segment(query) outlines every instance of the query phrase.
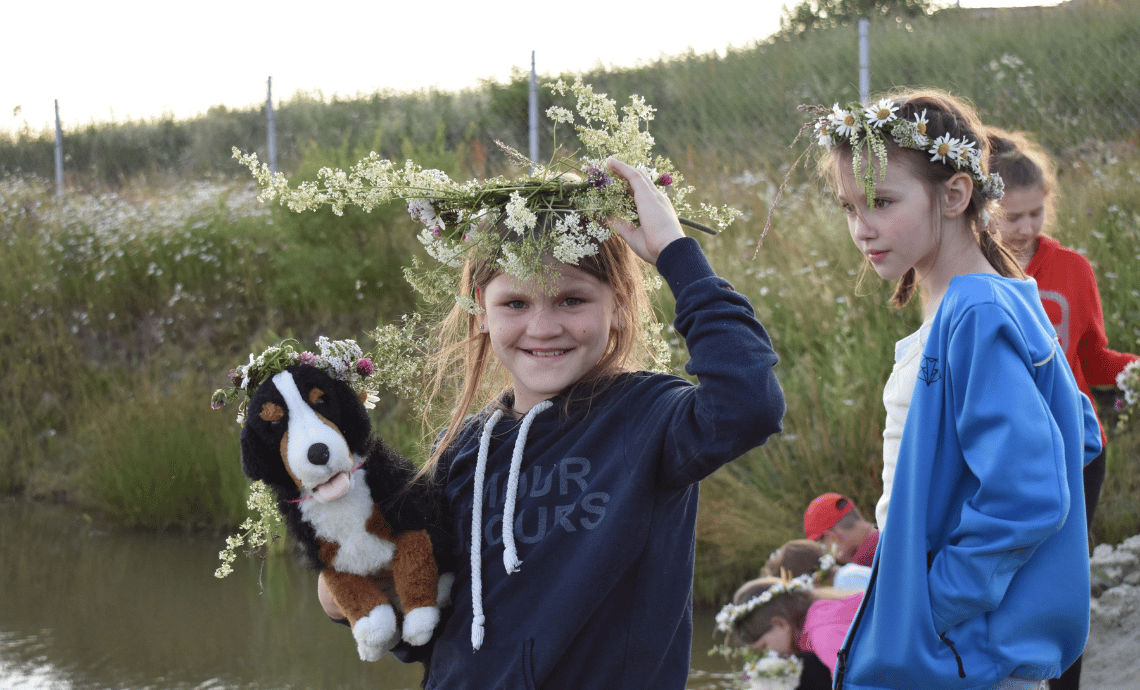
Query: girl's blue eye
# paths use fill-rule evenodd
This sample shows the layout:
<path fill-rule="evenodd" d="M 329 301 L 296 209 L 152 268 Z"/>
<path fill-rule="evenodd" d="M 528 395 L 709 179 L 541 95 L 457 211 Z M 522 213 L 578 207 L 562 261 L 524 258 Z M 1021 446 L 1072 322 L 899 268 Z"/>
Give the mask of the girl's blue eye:
<path fill-rule="evenodd" d="M 878 209 L 879 208 L 884 208 L 890 205 L 891 201 L 887 199 L 877 198 L 874 201 L 874 207 Z"/>
<path fill-rule="evenodd" d="M 578 306 L 584 303 L 583 299 L 576 297 L 569 297 L 562 301 L 566 306 L 571 307 Z"/>
<path fill-rule="evenodd" d="M 506 306 L 511 309 L 521 309 L 525 307 L 526 303 L 522 300 L 512 300 L 508 302 L 507 301 Z"/>

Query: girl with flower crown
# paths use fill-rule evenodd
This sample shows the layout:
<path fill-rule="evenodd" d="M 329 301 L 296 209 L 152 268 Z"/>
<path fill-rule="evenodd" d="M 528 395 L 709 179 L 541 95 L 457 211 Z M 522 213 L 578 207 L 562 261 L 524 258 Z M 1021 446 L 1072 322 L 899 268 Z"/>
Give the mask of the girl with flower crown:
<path fill-rule="evenodd" d="M 1074 379 L 1032 282 L 986 222 L 1001 194 L 1001 181 L 987 170 L 988 145 L 981 125 L 970 105 L 941 91 L 911 91 L 888 96 L 869 106 L 821 109 L 814 123 L 815 140 L 826 150 L 822 166 L 845 213 L 851 238 L 881 279 L 898 281 L 893 301 L 901 307 L 920 288 L 925 321 L 917 332 L 896 345 L 896 365 L 883 396 L 889 410 L 884 437 L 897 434 L 896 443 L 884 445 L 885 487 L 889 505 L 867 593 L 837 659 L 835 687 L 848 689 L 936 687 L 950 689 L 1037 688 L 1043 680 L 1059 675 L 1079 654 L 1087 638 L 1089 575 L 1084 511 L 1071 510 L 1082 495 L 1082 467 L 1101 451 L 1100 434 L 1091 404 Z"/>
<path fill-rule="evenodd" d="M 1140 359 L 1135 354 L 1116 352 L 1108 347 L 1099 292 L 1091 265 L 1082 255 L 1061 245 L 1046 234 L 1053 220 L 1057 184 L 1052 159 L 1025 134 L 991 127 L 986 131 L 991 150 L 989 168 L 1002 176 L 1005 191 L 996 223 L 1003 242 L 1010 247 L 1024 271 L 1036 280 L 1040 297 L 1059 337 L 1069 364 L 1083 393 L 1091 398 L 1090 386 L 1113 386 L 1126 366 Z M 1105 474 L 1105 454 L 1104 449 L 1084 470 L 1084 501 L 1086 520 L 1091 525 Z M 1079 688 L 1080 662 L 1079 658 L 1059 679 L 1051 682 L 1053 690 Z M 1102 445 L 1108 441 L 1101 427 Z"/>
<path fill-rule="evenodd" d="M 788 686 L 802 690 L 823 690 L 831 687 L 831 673 L 835 670 L 837 654 L 864 593 L 813 586 L 809 574 L 790 580 L 786 570 L 783 577 L 766 576 L 744 583 L 733 596 L 733 603 L 725 606 L 717 616 L 718 629 L 728 633 L 735 644 L 760 652 L 771 651 L 783 657 L 795 656 L 803 660 L 802 670 L 797 682 Z"/>
<path fill-rule="evenodd" d="M 692 580 L 698 481 L 779 431 L 785 402 L 773 370 L 777 358 L 747 299 L 714 273 L 694 239 L 685 237 L 669 199 L 647 172 L 613 160 L 608 170 L 630 186 L 641 224 L 612 220 L 616 235 L 598 242 L 573 265 L 544 255 L 546 282 L 512 276 L 494 254 L 465 262 L 458 302 L 443 327 L 437 378 L 429 393 L 449 398 L 442 408 L 453 412 L 424 470 L 441 489 L 443 519 L 460 545 L 453 602 L 427 646 L 396 649 L 402 659 L 426 664 L 426 688 L 665 688 L 679 690 L 687 684 L 691 643 Z M 691 358 L 685 367 L 698 383 L 673 375 L 638 370 L 651 319 L 642 266 L 655 266 L 676 297 L 676 329 L 685 339 Z M 532 225 L 539 234 L 567 222 L 568 213 L 539 212 Z M 497 228 L 505 252 L 518 234 L 509 228 Z"/>

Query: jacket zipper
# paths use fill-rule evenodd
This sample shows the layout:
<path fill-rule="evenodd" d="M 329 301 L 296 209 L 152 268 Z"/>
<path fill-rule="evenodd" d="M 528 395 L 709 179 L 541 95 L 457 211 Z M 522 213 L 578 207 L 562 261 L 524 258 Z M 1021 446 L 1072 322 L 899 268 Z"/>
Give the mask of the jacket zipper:
<path fill-rule="evenodd" d="M 868 585 L 855 618 L 850 627 L 844 644 L 838 652 L 836 670 L 834 681 L 834 690 L 842 690 L 846 671 L 847 657 L 854 634 L 863 616 L 866 606 L 875 584 L 878 565 L 877 556 L 873 564 L 873 568 Z"/>
<path fill-rule="evenodd" d="M 955 657 L 957 664 L 959 677 L 965 679 L 966 675 L 964 670 L 964 666 L 961 658 L 957 652 L 954 643 L 950 639 L 943 634 L 939 634 L 938 636 L 940 640 L 949 646 Z"/>

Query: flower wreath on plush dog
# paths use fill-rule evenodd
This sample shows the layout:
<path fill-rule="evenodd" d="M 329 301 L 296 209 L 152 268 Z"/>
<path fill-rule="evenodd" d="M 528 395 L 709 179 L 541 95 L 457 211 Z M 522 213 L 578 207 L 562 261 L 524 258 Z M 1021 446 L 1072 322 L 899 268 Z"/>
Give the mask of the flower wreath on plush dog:
<path fill-rule="evenodd" d="M 375 661 L 402 639 L 413 646 L 428 643 L 450 596 L 454 573 L 440 574 L 440 565 L 450 552 L 445 532 L 437 527 L 438 501 L 427 482 L 416 481 L 416 467 L 374 435 L 365 406 L 377 398 L 369 379 L 373 366 L 353 341 L 331 341 L 320 339 L 321 355 L 296 351 L 288 341 L 272 347 L 232 372 L 232 387 L 215 392 L 214 407 L 221 407 L 231 395 L 245 397 L 240 406 L 242 470 L 251 479 L 264 482 L 273 493 L 291 534 L 301 543 L 311 564 L 323 574 L 333 599 L 348 618 L 362 660 Z M 377 576 L 393 579 L 398 601 L 389 600 Z"/>

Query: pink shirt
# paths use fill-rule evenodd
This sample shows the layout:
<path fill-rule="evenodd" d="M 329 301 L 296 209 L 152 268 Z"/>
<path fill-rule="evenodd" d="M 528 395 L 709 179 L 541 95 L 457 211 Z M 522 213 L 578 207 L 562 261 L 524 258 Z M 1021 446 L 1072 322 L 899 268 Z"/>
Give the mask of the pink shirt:
<path fill-rule="evenodd" d="M 834 674 L 837 662 L 837 654 L 842 645 L 851 624 L 863 599 L 863 592 L 838 600 L 820 600 L 811 604 L 806 615 L 798 644 L 801 650 L 814 652 L 817 656 Z"/>

